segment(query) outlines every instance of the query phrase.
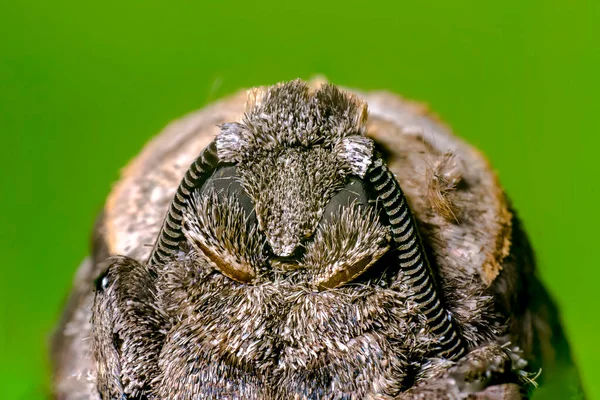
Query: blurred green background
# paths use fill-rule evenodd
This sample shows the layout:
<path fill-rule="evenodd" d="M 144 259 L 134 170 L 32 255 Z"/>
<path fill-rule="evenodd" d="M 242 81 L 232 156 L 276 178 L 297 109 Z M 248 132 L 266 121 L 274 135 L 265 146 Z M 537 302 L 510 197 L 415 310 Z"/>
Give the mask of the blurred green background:
<path fill-rule="evenodd" d="M 428 103 L 461 135 L 487 153 L 522 216 L 537 252 L 542 278 L 559 304 L 589 398 L 600 399 L 599 301 L 596 288 L 600 273 L 595 251 L 600 225 L 597 195 L 599 127 L 600 15 L 598 1 L 526 1 L 483 2 L 474 0 L 379 3 L 375 1 L 256 3 L 245 1 L 80 1 L 2 0 L 0 7 L 0 107 L 2 208 L 0 292 L 0 399 L 43 399 L 47 395 L 48 373 L 46 342 L 68 290 L 74 270 L 87 253 L 91 226 L 121 168 L 149 138 L 171 120 L 237 89 L 322 73 L 335 83 L 364 89 L 385 88 Z"/>

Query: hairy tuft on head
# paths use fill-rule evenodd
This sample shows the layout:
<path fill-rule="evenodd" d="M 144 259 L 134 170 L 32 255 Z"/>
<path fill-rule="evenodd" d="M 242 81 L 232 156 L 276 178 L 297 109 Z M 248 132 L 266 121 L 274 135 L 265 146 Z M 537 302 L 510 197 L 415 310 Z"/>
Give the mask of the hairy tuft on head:
<path fill-rule="evenodd" d="M 440 157 L 427 171 L 426 178 L 428 182 L 427 189 L 427 199 L 432 209 L 447 220 L 452 221 L 456 221 L 457 217 L 454 204 L 452 203 L 451 196 L 462 179 L 462 167 L 459 161 L 453 153 L 447 152 Z"/>
<path fill-rule="evenodd" d="M 329 84 L 323 84 L 314 91 L 300 79 L 268 87 L 255 88 L 249 91 L 244 115 L 241 122 L 223 124 L 217 140 L 217 146 L 220 159 L 229 162 L 241 162 L 258 154 L 272 151 L 280 147 L 309 147 L 319 145 L 331 148 L 348 136 L 364 136 L 367 117 L 367 105 L 357 97 Z"/>

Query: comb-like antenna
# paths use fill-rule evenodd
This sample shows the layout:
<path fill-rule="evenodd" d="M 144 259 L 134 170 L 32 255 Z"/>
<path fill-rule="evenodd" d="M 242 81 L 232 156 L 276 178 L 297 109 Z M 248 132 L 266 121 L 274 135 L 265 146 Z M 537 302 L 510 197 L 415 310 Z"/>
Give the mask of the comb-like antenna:
<path fill-rule="evenodd" d="M 214 170 L 219 161 L 217 153 L 216 140 L 213 140 L 200 154 L 187 170 L 170 205 L 157 239 L 148 262 L 150 266 L 160 265 L 177 253 L 181 241 L 183 237 L 182 229 L 183 219 L 183 211 L 186 204 L 191 198 L 191 194 L 195 189 L 200 188 Z"/>
<path fill-rule="evenodd" d="M 466 342 L 458 332 L 451 316 L 441 303 L 436 290 L 432 272 L 413 218 L 405 197 L 400 186 L 381 158 L 377 158 L 373 163 L 367 174 L 367 178 L 373 186 L 378 196 L 382 201 L 383 209 L 389 220 L 393 240 L 398 251 L 398 259 L 400 268 L 407 279 L 406 281 L 414 291 L 413 299 L 427 319 L 428 324 L 432 332 L 439 337 L 439 355 L 445 358 L 454 360 L 459 358 L 467 352 Z"/>

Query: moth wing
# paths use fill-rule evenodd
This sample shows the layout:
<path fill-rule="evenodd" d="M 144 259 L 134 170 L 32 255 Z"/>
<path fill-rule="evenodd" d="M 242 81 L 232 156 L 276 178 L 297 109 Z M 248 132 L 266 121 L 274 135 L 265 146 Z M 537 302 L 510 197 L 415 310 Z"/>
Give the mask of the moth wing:
<path fill-rule="evenodd" d="M 126 255 L 145 263 L 162 224 L 165 213 L 179 183 L 188 167 L 201 151 L 218 134 L 218 124 L 238 119 L 244 107 L 245 93 L 240 93 L 212 104 L 171 123 L 158 135 L 148 142 L 140 153 L 122 170 L 120 179 L 114 186 L 108 197 L 103 211 L 97 220 L 93 234 L 91 254 L 78 268 L 71 292 L 64 307 L 62 316 L 50 342 L 50 356 L 53 366 L 53 392 L 58 400 L 99 400 L 95 387 L 95 366 L 92 361 L 89 336 L 91 331 L 90 319 L 94 296 L 94 281 L 106 267 L 102 261 L 110 255 Z"/>

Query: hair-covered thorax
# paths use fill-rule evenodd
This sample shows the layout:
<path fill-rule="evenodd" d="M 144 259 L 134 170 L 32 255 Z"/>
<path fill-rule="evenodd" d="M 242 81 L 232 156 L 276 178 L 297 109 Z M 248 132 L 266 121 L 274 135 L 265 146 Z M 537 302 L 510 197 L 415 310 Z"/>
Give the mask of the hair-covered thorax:
<path fill-rule="evenodd" d="M 264 234 L 271 250 L 276 256 L 287 257 L 298 251 L 305 241 L 313 236 L 327 205 L 335 194 L 344 188 L 350 175 L 363 178 L 373 158 L 373 142 L 365 137 L 366 105 L 354 96 L 343 92 L 333 86 L 325 85 L 313 91 L 300 80 L 266 89 L 256 89 L 250 92 L 244 116 L 241 122 L 224 124 L 216 140 L 219 160 L 236 166 L 236 177 L 253 203 L 259 230 Z"/>
<path fill-rule="evenodd" d="M 363 135 L 367 108 L 355 98 L 329 85 L 312 92 L 301 81 L 251 93 L 247 114 L 241 122 L 223 125 L 217 144 L 219 163 L 202 186 L 194 190 L 183 213 L 183 232 L 187 245 L 187 254 L 163 268 L 157 284 L 168 315 L 186 324 L 166 347 L 167 365 L 181 365 L 175 359 L 185 359 L 187 366 L 212 355 L 228 360 L 228 364 L 255 372 L 243 375 L 242 380 L 256 380 L 255 386 L 265 391 L 258 398 L 292 398 L 304 392 L 308 398 L 358 395 L 370 393 L 398 393 L 409 368 L 406 359 L 421 357 L 431 346 L 428 341 L 420 342 L 406 332 L 422 330 L 423 321 L 406 295 L 409 291 L 390 267 L 391 232 L 382 216 L 376 195 L 366 180 L 367 171 L 373 161 L 373 143 Z M 223 373 L 209 364 L 207 377 Z M 186 376 L 187 371 L 172 369 L 169 376 Z"/>

